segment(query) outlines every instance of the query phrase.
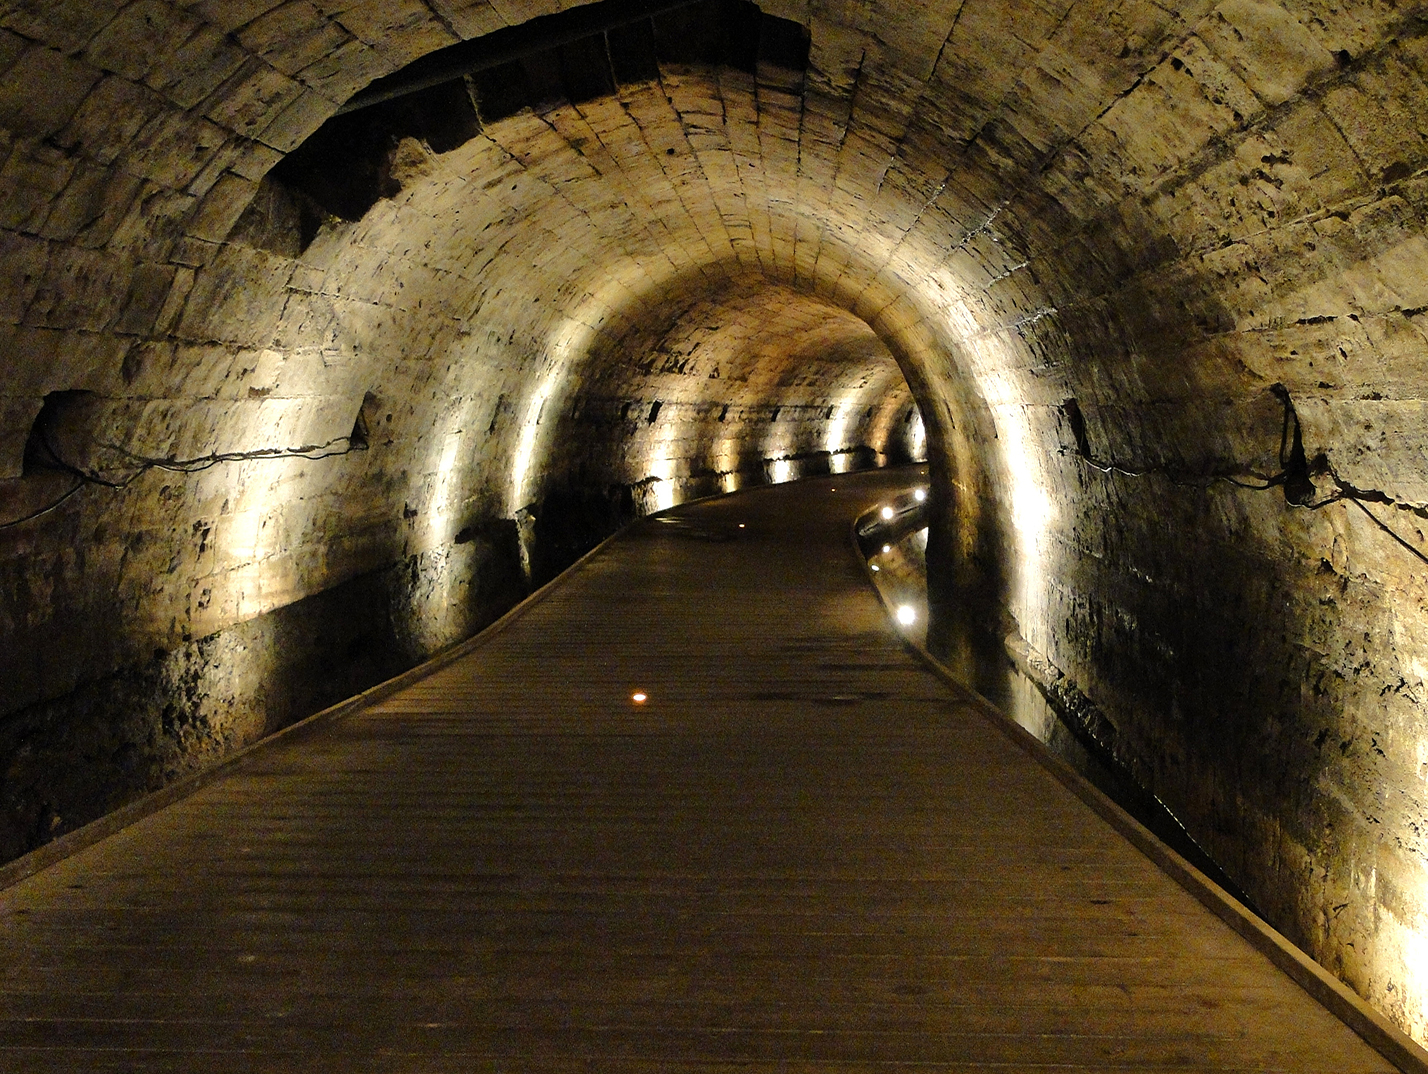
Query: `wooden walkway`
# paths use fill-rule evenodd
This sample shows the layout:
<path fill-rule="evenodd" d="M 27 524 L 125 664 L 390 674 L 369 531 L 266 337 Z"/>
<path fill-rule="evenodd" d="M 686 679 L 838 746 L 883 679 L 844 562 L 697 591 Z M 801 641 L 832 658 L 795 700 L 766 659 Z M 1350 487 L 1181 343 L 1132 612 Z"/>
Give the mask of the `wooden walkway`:
<path fill-rule="evenodd" d="M 632 527 L 492 632 L 467 655 L 383 702 L 260 749 L 201 791 L 0 893 L 0 1071 L 353 1072 L 701 1072 L 1269 1070 L 1345 1074 L 1394 1069 L 1163 873 L 953 689 L 903 650 L 849 547 L 850 519 L 908 481 L 907 472 L 811 481 L 707 502 Z"/>

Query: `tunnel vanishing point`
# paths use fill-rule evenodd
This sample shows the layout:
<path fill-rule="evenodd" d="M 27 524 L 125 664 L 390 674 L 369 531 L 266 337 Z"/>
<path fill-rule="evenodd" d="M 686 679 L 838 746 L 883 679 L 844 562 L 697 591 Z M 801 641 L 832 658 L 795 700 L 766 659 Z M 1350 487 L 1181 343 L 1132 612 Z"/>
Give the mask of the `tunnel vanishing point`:
<path fill-rule="evenodd" d="M 1004 661 L 1015 655 L 1112 758 L 1169 807 L 1272 923 L 1419 1041 L 1428 1040 L 1428 540 L 1428 7 L 1396 2 L 1066 0 L 562 2 L 550 0 L 7 0 L 0 10 L 0 856 L 9 860 L 469 636 L 626 521 L 697 496 L 926 456 L 933 494 L 928 564 L 934 603 L 971 610 Z M 947 662 L 975 679 L 987 658 L 975 642 L 949 644 Z"/>

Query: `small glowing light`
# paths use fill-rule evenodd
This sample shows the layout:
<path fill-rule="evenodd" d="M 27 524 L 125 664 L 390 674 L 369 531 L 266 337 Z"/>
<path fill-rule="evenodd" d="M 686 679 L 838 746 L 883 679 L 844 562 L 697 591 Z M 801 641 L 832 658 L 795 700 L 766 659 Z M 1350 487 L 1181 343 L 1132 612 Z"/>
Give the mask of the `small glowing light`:
<path fill-rule="evenodd" d="M 667 479 L 654 481 L 652 488 L 653 497 L 656 510 L 665 510 L 675 505 L 676 500 L 675 491 L 675 481 Z"/>
<path fill-rule="evenodd" d="M 914 497 L 917 502 L 924 502 L 926 498 L 926 491 L 922 489 L 917 489 L 914 493 Z"/>
<path fill-rule="evenodd" d="M 916 613 L 914 608 L 909 605 L 902 605 L 897 608 L 896 616 L 899 623 L 905 626 L 913 624 L 916 618 Z"/>
<path fill-rule="evenodd" d="M 632 701 L 636 704 L 643 704 L 647 699 L 647 694 L 641 691 L 638 691 L 632 694 Z"/>
<path fill-rule="evenodd" d="M 738 523 L 738 528 L 745 528 L 745 524 L 741 523 L 739 525 Z"/>
<path fill-rule="evenodd" d="M 891 549 L 891 546 L 885 543 L 882 547 L 882 552 L 885 554 L 890 553 Z"/>
<path fill-rule="evenodd" d="M 874 572 L 880 572 L 880 567 L 875 564 L 871 564 L 870 569 Z"/>
<path fill-rule="evenodd" d="M 894 516 L 894 509 L 890 506 L 884 506 L 881 510 L 881 517 L 885 520 L 891 520 Z"/>

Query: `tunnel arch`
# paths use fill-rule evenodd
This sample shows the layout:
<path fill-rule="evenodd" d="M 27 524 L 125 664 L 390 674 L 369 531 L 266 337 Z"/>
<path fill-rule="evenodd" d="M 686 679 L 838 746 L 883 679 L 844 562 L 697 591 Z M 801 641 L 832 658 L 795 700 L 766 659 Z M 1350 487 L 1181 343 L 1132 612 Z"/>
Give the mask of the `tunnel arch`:
<path fill-rule="evenodd" d="M 926 421 L 948 588 L 1006 608 L 1003 628 L 1056 689 L 1096 708 L 1125 763 L 1176 811 L 1279 926 L 1420 1038 L 1425 1031 L 1424 728 L 1423 350 L 1425 25 L 1419 9 L 1227 0 L 1170 10 L 1139 4 L 844 6 L 770 0 L 759 14 L 808 28 L 807 65 L 745 48 L 739 65 L 658 54 L 640 77 L 571 104 L 555 81 L 494 122 L 424 128 L 394 141 L 381 195 L 355 220 L 274 184 L 295 152 L 354 94 L 439 49 L 550 13 L 543 8 L 446 0 L 377 4 L 263 0 L 245 5 L 63 2 L 12 5 L 0 19 L 0 124 L 6 133 L 0 237 L 5 386 L 0 392 L 0 495 L 6 509 L 4 586 L 7 854 L 214 758 L 320 699 L 295 685 L 334 648 L 348 654 L 352 687 L 471 631 L 520 589 L 521 498 L 497 470 L 465 465 L 483 449 L 514 457 L 571 354 L 613 346 L 685 281 L 760 278 L 765 291 L 823 301 L 865 322 L 902 371 Z M 25 444 L 47 396 L 88 390 L 73 466 L 124 477 L 124 494 L 24 471 Z"/>

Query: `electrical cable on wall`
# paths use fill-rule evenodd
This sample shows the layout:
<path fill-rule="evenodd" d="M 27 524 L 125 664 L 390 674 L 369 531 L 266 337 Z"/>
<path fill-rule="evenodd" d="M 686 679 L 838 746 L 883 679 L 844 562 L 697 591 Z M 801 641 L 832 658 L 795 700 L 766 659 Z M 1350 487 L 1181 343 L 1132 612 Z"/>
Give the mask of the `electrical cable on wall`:
<path fill-rule="evenodd" d="M 1279 452 L 1280 472 L 1269 476 L 1246 468 L 1239 468 L 1192 473 L 1164 467 L 1128 468 L 1117 463 L 1096 458 L 1091 451 L 1083 417 L 1075 400 L 1069 399 L 1061 405 L 1077 444 L 1077 454 L 1086 464 L 1100 472 L 1131 477 L 1160 476 L 1177 485 L 1204 488 L 1219 481 L 1257 492 L 1282 486 L 1289 508 L 1315 511 L 1339 502 L 1352 502 L 1381 530 L 1418 559 L 1428 564 L 1428 555 L 1416 548 L 1365 505 L 1371 502 L 1397 506 L 1401 500 L 1381 491 L 1360 489 L 1343 480 L 1323 453 L 1308 461 L 1303 445 L 1302 429 L 1289 392 L 1282 384 L 1273 384 L 1269 390 L 1283 403 L 1284 411 Z M 1317 490 L 1312 478 L 1326 475 L 1333 483 L 1335 490 L 1316 500 Z"/>
<path fill-rule="evenodd" d="M 124 456 L 135 464 L 133 471 L 121 478 L 114 479 L 97 472 L 87 471 L 63 459 L 53 445 L 46 429 L 39 429 L 42 446 L 49 457 L 45 464 L 53 469 L 69 473 L 76 478 L 75 484 L 62 495 L 47 505 L 19 518 L 0 522 L 0 529 L 8 529 L 36 519 L 56 509 L 87 485 L 96 485 L 115 490 L 124 490 L 146 472 L 156 469 L 182 473 L 197 473 L 224 463 L 285 458 L 301 458 L 315 461 L 368 450 L 368 445 L 364 438 L 354 435 L 335 438 L 323 444 L 294 448 L 269 448 L 243 452 L 224 452 L 180 460 L 140 456 L 112 444 L 100 445 Z M 339 444 L 346 445 L 339 450 L 328 450 Z"/>
<path fill-rule="evenodd" d="M 88 483 L 82 479 L 78 479 L 71 488 L 58 498 L 47 505 L 19 518 L 0 523 L 0 529 L 11 528 L 36 519 L 56 509 L 69 499 Z"/>

